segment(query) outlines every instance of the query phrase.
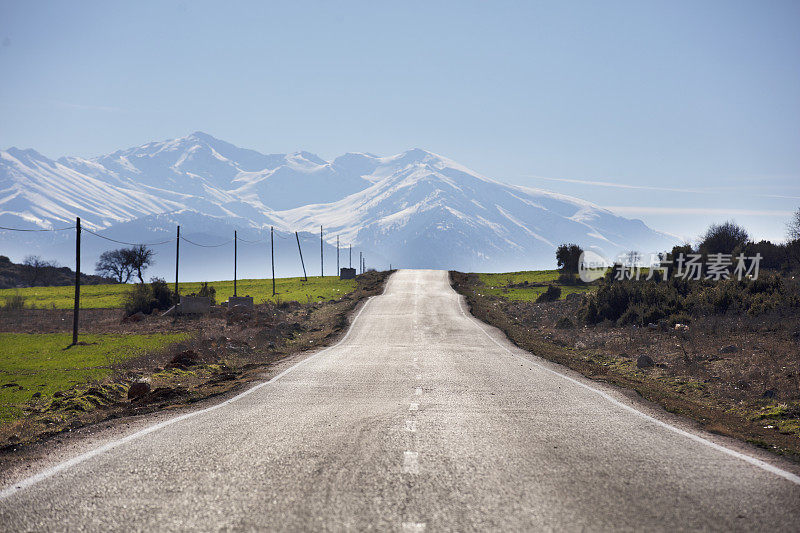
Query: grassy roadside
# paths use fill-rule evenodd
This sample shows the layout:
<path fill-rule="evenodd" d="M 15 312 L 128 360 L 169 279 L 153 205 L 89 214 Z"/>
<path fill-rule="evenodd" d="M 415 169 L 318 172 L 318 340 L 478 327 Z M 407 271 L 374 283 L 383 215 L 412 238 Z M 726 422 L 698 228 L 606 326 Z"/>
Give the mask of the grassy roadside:
<path fill-rule="evenodd" d="M 269 366 L 293 354 L 329 345 L 348 325 L 348 316 L 361 301 L 382 291 L 388 272 L 368 272 L 352 282 L 353 290 L 324 301 L 299 301 L 264 302 L 249 310 L 216 308 L 210 316 L 172 318 L 153 315 L 136 324 L 115 323 L 124 334 L 83 335 L 80 339 L 87 344 L 65 350 L 64 333 L 40 333 L 25 337 L 19 334 L 3 334 L 18 344 L 13 356 L 0 359 L 1 384 L 16 383 L 0 390 L 9 392 L 5 418 L 0 426 L 0 447 L 6 454 L 13 453 L 23 445 L 33 443 L 66 431 L 107 419 L 181 406 L 231 391 L 260 378 Z M 143 391 L 132 396 L 133 384 Z M 38 373 L 52 368 L 56 375 Z"/>
<path fill-rule="evenodd" d="M 72 339 L 69 333 L 42 334 L 20 333 L 0 333 L 1 358 L 0 363 L 0 425 L 9 424 L 23 416 L 25 404 L 33 400 L 44 402 L 52 400 L 53 394 L 90 381 L 101 381 L 110 377 L 115 362 L 140 356 L 149 352 L 161 350 L 172 344 L 186 339 L 188 335 L 183 333 L 140 335 L 85 335 L 81 337 L 82 344 L 67 348 Z"/>
<path fill-rule="evenodd" d="M 538 271 L 526 271 L 507 273 L 483 273 L 477 274 L 479 280 L 482 285 L 480 292 L 484 295 L 494 296 L 516 301 L 534 301 L 551 285 L 558 287 L 561 291 L 560 299 L 564 299 L 572 293 L 582 294 L 596 290 L 596 285 L 590 284 L 566 284 L 559 281 L 559 272 L 555 270 L 540 270 Z"/>
<path fill-rule="evenodd" d="M 274 302 L 293 301 L 304 303 L 338 298 L 356 289 L 355 280 L 341 280 L 336 276 L 316 277 L 308 277 L 308 282 L 299 277 L 276 279 L 276 296 L 272 296 L 272 283 L 270 279 L 249 279 L 237 280 L 237 294 L 241 296 L 248 295 L 253 297 L 255 302 L 270 301 Z M 74 302 L 74 286 L 50 286 L 48 287 L 32 287 L 0 290 L 0 302 L 11 296 L 19 295 L 25 298 L 25 306 L 30 308 L 61 309 L 72 309 Z M 81 309 L 105 308 L 122 308 L 124 295 L 131 290 L 132 284 L 100 284 L 81 286 Z M 217 302 L 221 302 L 233 295 L 233 280 L 208 282 L 215 289 Z M 179 283 L 180 294 L 196 293 L 200 288 L 201 282 Z"/>
<path fill-rule="evenodd" d="M 577 326 L 576 314 L 581 300 L 538 303 L 510 299 L 488 293 L 480 275 L 451 272 L 454 290 L 465 296 L 473 316 L 502 330 L 512 342 L 533 354 L 566 366 L 596 380 L 610 383 L 636 392 L 670 412 L 694 419 L 709 431 L 737 438 L 800 462 L 800 393 L 798 389 L 797 360 L 792 351 L 794 326 L 779 330 L 768 320 L 718 318 L 694 322 L 689 330 L 620 327 L 608 324 L 588 327 Z M 653 365 L 641 367 L 637 364 L 639 355 L 649 355 Z M 736 353 L 729 353 L 721 348 L 736 343 Z M 568 326 L 560 324 L 565 316 L 570 318 Z"/>

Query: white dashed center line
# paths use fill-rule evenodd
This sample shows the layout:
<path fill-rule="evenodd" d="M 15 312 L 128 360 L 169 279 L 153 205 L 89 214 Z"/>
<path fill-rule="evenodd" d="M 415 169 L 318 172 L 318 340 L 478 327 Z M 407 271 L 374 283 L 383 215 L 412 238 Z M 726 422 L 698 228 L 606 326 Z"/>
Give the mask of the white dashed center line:
<path fill-rule="evenodd" d="M 406 451 L 404 454 L 404 473 L 413 474 L 418 474 L 419 470 L 418 453 L 411 451 Z"/>
<path fill-rule="evenodd" d="M 418 411 L 419 409 L 419 404 L 417 403 L 411 403 L 409 406 L 409 411 Z"/>
<path fill-rule="evenodd" d="M 415 390 L 415 394 L 418 396 L 422 395 L 422 388 L 418 387 Z"/>
<path fill-rule="evenodd" d="M 417 428 L 416 421 L 414 420 L 406 420 L 406 424 L 405 427 L 406 431 L 412 432 L 416 432 Z"/>
<path fill-rule="evenodd" d="M 426 523 L 410 522 L 406 522 L 402 523 L 402 533 L 420 533 L 426 531 Z"/>

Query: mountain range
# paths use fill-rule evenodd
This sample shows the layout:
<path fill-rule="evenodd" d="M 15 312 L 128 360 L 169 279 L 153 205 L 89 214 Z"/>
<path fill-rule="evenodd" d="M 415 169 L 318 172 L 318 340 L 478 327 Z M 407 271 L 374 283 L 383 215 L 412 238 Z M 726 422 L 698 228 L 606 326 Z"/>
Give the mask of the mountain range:
<path fill-rule="evenodd" d="M 319 275 L 319 229 L 323 226 L 325 274 L 335 273 L 336 241 L 366 255 L 367 266 L 459 269 L 469 271 L 501 271 L 554 267 L 554 250 L 560 243 L 573 242 L 609 257 L 629 250 L 662 251 L 677 243 L 673 237 L 579 199 L 537 189 L 502 183 L 473 171 L 445 157 L 417 148 L 386 158 L 367 153 L 348 153 L 329 161 L 307 152 L 267 155 L 232 145 L 200 131 L 181 138 L 146 144 L 94 158 L 66 157 L 54 161 L 29 148 L 0 151 L 0 226 L 30 229 L 54 229 L 72 225 L 78 215 L 84 228 L 114 241 L 156 243 L 157 263 L 151 273 L 174 278 L 174 237 L 177 224 L 186 240 L 218 248 L 207 248 L 181 243 L 181 275 L 187 279 L 231 279 L 233 272 L 233 231 L 239 232 L 239 277 L 266 277 L 269 227 L 276 228 L 276 268 L 280 277 L 301 272 L 294 232 L 299 232 L 309 274 Z M 74 253 L 74 231 L 0 232 L 1 253 L 16 258 L 36 253 L 71 265 Z M 102 251 L 119 245 L 91 234 L 81 243 L 88 267 Z M 342 257 L 342 266 L 349 264 L 349 257 Z"/>

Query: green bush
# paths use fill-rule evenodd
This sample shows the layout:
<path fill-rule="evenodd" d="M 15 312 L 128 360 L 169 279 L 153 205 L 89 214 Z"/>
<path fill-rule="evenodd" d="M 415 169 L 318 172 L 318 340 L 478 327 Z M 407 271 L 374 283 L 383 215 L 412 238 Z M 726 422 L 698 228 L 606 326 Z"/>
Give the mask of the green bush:
<path fill-rule="evenodd" d="M 189 296 L 204 297 L 210 298 L 212 305 L 216 305 L 216 291 L 214 287 L 208 285 L 208 282 L 202 282 L 200 289 L 195 293 L 190 294 Z"/>
<path fill-rule="evenodd" d="M 24 308 L 26 299 L 24 296 L 17 294 L 9 296 L 5 296 L 5 301 L 4 310 L 20 310 Z"/>
<path fill-rule="evenodd" d="M 583 283 L 580 279 L 576 274 L 569 272 L 560 272 L 558 279 L 558 283 L 562 285 L 577 285 Z"/>
<path fill-rule="evenodd" d="M 173 295 L 164 279 L 157 278 L 153 278 L 149 284 L 135 284 L 131 289 L 124 297 L 124 310 L 128 316 L 141 312 L 145 314 L 150 314 L 155 309 L 167 310 L 173 303 Z"/>
<path fill-rule="evenodd" d="M 142 284 L 136 284 L 131 287 L 131 289 L 124 297 L 124 302 L 123 306 L 126 314 L 129 316 L 139 312 L 150 314 L 153 308 L 152 303 L 152 294 L 149 286 Z"/>
<path fill-rule="evenodd" d="M 579 313 L 580 319 L 589 324 L 593 324 L 608 320 L 621 325 L 634 324 L 643 326 L 665 320 L 671 323 L 686 323 L 692 317 L 737 313 L 746 313 L 753 316 L 776 311 L 800 307 L 800 294 L 797 283 L 790 284 L 777 274 L 765 273 L 758 280 L 742 280 L 730 279 L 721 281 L 672 279 L 668 281 L 626 280 L 616 280 L 610 277 L 603 279 L 596 293 L 587 296 Z"/>
<path fill-rule="evenodd" d="M 168 285 L 164 279 L 158 278 L 152 278 L 150 284 L 152 297 L 155 303 L 154 308 L 165 310 L 172 306 L 174 303 L 174 299 L 173 294 L 170 290 Z"/>
<path fill-rule="evenodd" d="M 536 303 L 549 302 L 557 301 L 560 297 L 561 293 L 560 287 L 553 285 L 548 285 L 547 289 L 541 294 L 536 298 Z"/>

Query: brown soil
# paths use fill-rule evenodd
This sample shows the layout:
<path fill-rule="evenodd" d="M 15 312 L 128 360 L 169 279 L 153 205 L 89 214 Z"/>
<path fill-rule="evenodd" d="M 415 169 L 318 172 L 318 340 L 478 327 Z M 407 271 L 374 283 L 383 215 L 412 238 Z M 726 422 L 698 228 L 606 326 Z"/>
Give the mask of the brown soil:
<path fill-rule="evenodd" d="M 81 331 L 85 333 L 160 333 L 189 332 L 195 334 L 188 340 L 174 345 L 165 350 L 114 363 L 112 377 L 101 382 L 89 383 L 57 394 L 50 400 L 32 400 L 26 407 L 26 418 L 0 428 L 0 458 L 16 453 L 26 446 L 77 428 L 105 420 L 182 406 L 239 389 L 250 382 L 262 379 L 266 369 L 293 354 L 326 346 L 335 341 L 348 326 L 348 316 L 361 301 L 382 291 L 390 272 L 369 272 L 357 277 L 357 289 L 337 300 L 306 304 L 295 302 L 257 305 L 251 310 L 215 308 L 210 315 L 201 317 L 164 317 L 153 314 L 138 322 L 123 321 L 123 311 L 111 309 L 92 309 L 81 312 Z M 0 322 L 0 331 L 42 333 L 71 331 L 72 311 L 52 310 L 22 310 L 5 314 Z M 129 400 L 128 393 L 132 383 L 146 382 L 150 389 L 142 396 Z"/>
<path fill-rule="evenodd" d="M 571 368 L 593 379 L 634 390 L 648 400 L 658 403 L 668 411 L 694 419 L 709 431 L 738 438 L 800 462 L 800 317 L 754 317 L 730 315 L 696 319 L 686 328 L 647 327 L 618 327 L 608 324 L 584 327 L 579 320 L 580 297 L 545 303 L 512 301 L 480 294 L 481 283 L 476 275 L 451 272 L 454 289 L 465 296 L 473 316 L 504 331 L 512 342 L 536 355 Z M 655 365 L 644 368 L 637 366 L 638 357 L 648 355 Z"/>

